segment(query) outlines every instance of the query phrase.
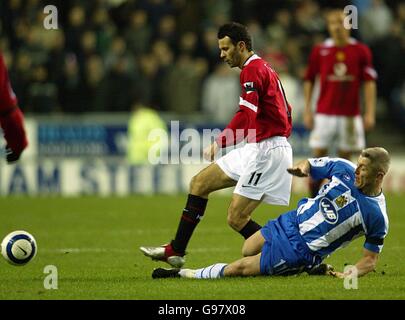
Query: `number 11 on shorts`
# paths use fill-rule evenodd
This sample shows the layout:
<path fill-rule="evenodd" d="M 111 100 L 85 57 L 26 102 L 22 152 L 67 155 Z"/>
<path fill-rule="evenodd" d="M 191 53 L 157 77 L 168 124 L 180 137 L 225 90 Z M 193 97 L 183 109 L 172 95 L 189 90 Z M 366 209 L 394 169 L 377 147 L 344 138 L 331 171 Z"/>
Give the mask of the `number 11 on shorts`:
<path fill-rule="evenodd" d="M 252 186 L 253 183 L 253 186 L 257 186 L 258 183 L 262 175 L 262 173 L 254 172 L 253 172 L 249 180 L 247 185 Z"/>

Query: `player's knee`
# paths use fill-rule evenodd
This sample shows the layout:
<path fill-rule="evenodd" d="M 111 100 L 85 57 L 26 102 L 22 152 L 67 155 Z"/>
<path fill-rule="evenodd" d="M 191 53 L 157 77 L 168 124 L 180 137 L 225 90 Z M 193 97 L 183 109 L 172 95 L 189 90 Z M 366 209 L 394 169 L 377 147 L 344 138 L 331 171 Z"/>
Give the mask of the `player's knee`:
<path fill-rule="evenodd" d="M 192 194 L 201 196 L 206 195 L 209 193 L 209 190 L 208 190 L 206 181 L 202 178 L 200 174 L 197 174 L 191 179 L 190 184 L 189 190 Z"/>
<path fill-rule="evenodd" d="M 246 223 L 246 220 L 242 215 L 241 211 L 236 207 L 231 204 L 231 205 L 228 210 L 227 221 L 229 226 L 234 229 L 234 230 L 239 231 L 243 228 Z"/>
<path fill-rule="evenodd" d="M 245 257 L 250 256 L 250 250 L 244 245 L 243 244 L 242 251 L 242 256 Z"/>
<path fill-rule="evenodd" d="M 249 256 L 253 255 L 253 251 L 250 245 L 249 245 L 247 241 L 245 241 L 243 246 L 242 249 L 242 256 L 246 257 Z"/>

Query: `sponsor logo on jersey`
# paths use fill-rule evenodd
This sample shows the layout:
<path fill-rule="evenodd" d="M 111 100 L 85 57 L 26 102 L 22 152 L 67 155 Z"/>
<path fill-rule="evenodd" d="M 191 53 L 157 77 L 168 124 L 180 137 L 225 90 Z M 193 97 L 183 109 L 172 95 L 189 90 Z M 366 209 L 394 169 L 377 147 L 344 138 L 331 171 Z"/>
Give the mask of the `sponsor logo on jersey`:
<path fill-rule="evenodd" d="M 338 213 L 333 204 L 329 199 L 325 197 L 321 199 L 319 204 L 319 208 L 323 215 L 326 222 L 330 224 L 336 224 L 338 220 Z"/>

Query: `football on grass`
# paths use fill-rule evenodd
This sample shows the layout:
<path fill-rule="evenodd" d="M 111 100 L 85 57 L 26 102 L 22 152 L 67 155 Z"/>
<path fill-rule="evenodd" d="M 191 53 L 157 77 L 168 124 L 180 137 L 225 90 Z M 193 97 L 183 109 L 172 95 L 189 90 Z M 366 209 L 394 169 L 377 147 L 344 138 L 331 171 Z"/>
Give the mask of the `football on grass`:
<path fill-rule="evenodd" d="M 9 233 L 3 240 L 1 244 L 1 252 L 3 256 L 10 264 L 14 265 L 21 266 L 26 264 L 34 258 L 37 252 L 37 246 L 35 238 L 29 233 L 25 231 L 20 230 Z"/>

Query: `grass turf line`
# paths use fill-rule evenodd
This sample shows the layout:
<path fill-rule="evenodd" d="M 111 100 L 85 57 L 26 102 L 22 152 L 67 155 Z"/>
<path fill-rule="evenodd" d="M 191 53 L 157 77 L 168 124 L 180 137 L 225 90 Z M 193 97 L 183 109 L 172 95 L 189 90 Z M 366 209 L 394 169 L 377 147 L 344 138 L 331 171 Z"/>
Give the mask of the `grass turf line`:
<path fill-rule="evenodd" d="M 112 197 L 48 198 L 18 197 L 0 198 L 1 213 L 0 238 L 9 232 L 22 229 L 34 234 L 38 244 L 38 254 L 32 262 L 22 267 L 9 266 L 4 259 L 0 259 L 0 299 L 165 299 L 361 299 L 405 299 L 405 217 L 401 211 L 405 198 L 400 195 L 388 195 L 387 199 L 390 228 L 376 271 L 358 280 L 358 290 L 346 290 L 343 286 L 343 280 L 327 277 L 310 277 L 305 274 L 293 277 L 273 277 L 233 278 L 214 280 L 198 280 L 174 279 L 152 280 L 151 273 L 154 268 L 166 264 L 152 261 L 142 255 L 137 247 L 144 245 L 159 245 L 169 241 L 174 235 L 185 200 L 185 195 L 173 196 L 153 196 Z M 209 201 L 206 214 L 197 229 L 189 245 L 186 268 L 202 267 L 217 262 L 230 262 L 239 258 L 243 239 L 226 225 L 226 213 L 230 197 L 216 196 Z M 361 257 L 364 238 L 360 238 L 326 260 L 340 270 L 347 264 L 354 264 Z M 261 205 L 254 214 L 254 219 L 262 224 L 295 206 L 299 196 L 294 196 L 289 207 Z M 48 265 L 55 265 L 58 270 L 58 290 L 45 290 L 43 283 L 46 275 L 43 268 Z"/>

